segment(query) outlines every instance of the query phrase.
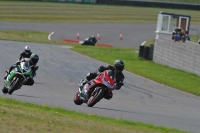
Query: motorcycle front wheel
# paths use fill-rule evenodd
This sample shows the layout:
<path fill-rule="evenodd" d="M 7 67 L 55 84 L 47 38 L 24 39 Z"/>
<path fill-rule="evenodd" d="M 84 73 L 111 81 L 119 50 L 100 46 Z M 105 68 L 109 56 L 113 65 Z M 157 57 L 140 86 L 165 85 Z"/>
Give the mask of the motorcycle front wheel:
<path fill-rule="evenodd" d="M 6 94 L 8 93 L 8 89 L 4 86 L 2 90 L 3 93 Z"/>
<path fill-rule="evenodd" d="M 21 79 L 17 78 L 12 81 L 11 82 L 10 88 L 12 88 L 8 90 L 8 94 L 12 94 L 16 89 L 17 91 L 19 84 L 20 86 L 20 80 Z"/>

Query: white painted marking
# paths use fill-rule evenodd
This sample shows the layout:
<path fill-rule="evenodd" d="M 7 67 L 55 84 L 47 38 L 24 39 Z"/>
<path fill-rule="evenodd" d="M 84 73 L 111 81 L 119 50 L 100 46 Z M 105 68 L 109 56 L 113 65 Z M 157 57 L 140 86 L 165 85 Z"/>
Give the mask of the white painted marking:
<path fill-rule="evenodd" d="M 48 35 L 48 39 L 51 40 L 51 38 L 50 38 L 53 33 L 54 35 L 54 32 L 52 32 Z"/>
<path fill-rule="evenodd" d="M 140 45 L 142 46 L 147 42 L 145 41 Z"/>
<path fill-rule="evenodd" d="M 73 47 L 69 46 L 60 46 L 63 48 L 68 48 L 69 49 Z"/>

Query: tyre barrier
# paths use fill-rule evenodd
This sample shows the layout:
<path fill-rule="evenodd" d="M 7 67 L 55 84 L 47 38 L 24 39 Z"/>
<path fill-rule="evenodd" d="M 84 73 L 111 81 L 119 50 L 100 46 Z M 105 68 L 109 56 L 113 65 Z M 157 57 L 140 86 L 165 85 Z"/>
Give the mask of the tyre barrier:
<path fill-rule="evenodd" d="M 153 55 L 154 45 L 152 44 L 149 46 L 140 46 L 139 51 L 139 56 L 138 54 L 139 58 L 142 58 L 148 60 L 153 60 Z"/>

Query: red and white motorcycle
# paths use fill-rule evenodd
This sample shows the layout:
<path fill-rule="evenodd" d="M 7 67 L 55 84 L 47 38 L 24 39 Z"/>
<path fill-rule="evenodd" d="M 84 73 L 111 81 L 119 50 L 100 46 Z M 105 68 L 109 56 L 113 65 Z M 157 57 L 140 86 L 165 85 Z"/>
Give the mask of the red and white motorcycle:
<path fill-rule="evenodd" d="M 82 89 L 80 87 L 79 90 L 76 94 L 74 98 L 74 103 L 77 105 L 82 105 L 80 104 L 85 103 L 90 107 L 92 107 L 103 98 L 107 96 L 109 93 L 109 92 L 113 91 L 116 87 L 116 82 L 110 74 L 109 76 L 109 71 L 111 71 L 112 70 L 107 70 L 102 73 L 101 73 L 94 79 L 88 83 L 83 86 Z M 92 90 L 94 91 L 87 91 L 90 89 L 89 86 L 91 84 L 96 84 L 95 87 L 96 88 Z"/>

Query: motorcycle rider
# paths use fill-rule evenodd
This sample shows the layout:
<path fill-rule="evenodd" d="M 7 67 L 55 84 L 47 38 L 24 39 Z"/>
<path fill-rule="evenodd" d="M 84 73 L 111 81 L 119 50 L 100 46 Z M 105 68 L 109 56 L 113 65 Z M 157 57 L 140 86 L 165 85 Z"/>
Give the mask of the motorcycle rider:
<path fill-rule="evenodd" d="M 114 66 L 110 65 L 109 65 L 105 67 L 106 66 L 101 66 L 99 67 L 97 72 L 92 73 L 88 73 L 85 80 L 82 81 L 79 85 L 82 90 L 82 87 L 87 83 L 93 79 L 95 79 L 98 75 L 99 72 L 104 72 L 106 70 L 112 70 L 110 71 L 112 76 L 113 74 L 116 81 L 116 90 L 118 90 L 125 84 L 123 83 L 125 76 L 124 78 L 124 74 L 122 72 L 124 68 L 124 66 L 125 66 L 123 61 L 119 59 L 114 62 Z M 111 99 L 113 95 L 112 92 L 112 90 L 109 94 L 104 97 L 105 98 L 109 100 Z M 90 84 L 88 88 L 90 89 L 87 91 L 90 91 L 94 89 L 96 84 Z M 89 95 L 88 93 L 87 95 Z"/>
<path fill-rule="evenodd" d="M 93 36 L 88 39 L 90 40 L 92 45 L 95 45 L 97 42 L 97 40 L 95 36 L 93 35 L 91 35 Z"/>
<path fill-rule="evenodd" d="M 9 71 L 7 75 L 9 75 L 12 70 L 13 69 L 22 62 L 28 62 L 31 67 L 32 73 L 27 81 L 24 85 L 28 85 L 32 86 L 34 83 L 33 77 L 37 76 L 36 75 L 36 70 L 38 70 L 37 62 L 39 61 L 39 56 L 36 54 L 31 54 L 30 58 L 28 60 L 22 59 L 22 60 L 17 62 L 17 63 L 10 67 Z"/>
<path fill-rule="evenodd" d="M 87 41 L 89 42 L 87 43 L 82 44 L 84 45 L 95 45 L 97 42 L 97 40 L 95 36 L 93 35 L 90 37 L 89 37 Z"/>
<path fill-rule="evenodd" d="M 31 48 L 29 46 L 25 46 L 23 53 L 22 51 L 18 60 L 18 62 L 22 60 L 24 58 L 30 58 L 31 54 L 32 56 Z M 4 77 L 5 81 L 7 77 L 10 72 L 13 68 L 13 66 L 16 66 L 16 63 L 14 64 L 9 68 L 8 73 L 6 70 L 6 75 Z"/>
<path fill-rule="evenodd" d="M 19 58 L 19 61 L 24 58 L 30 58 L 31 54 L 32 54 L 31 49 L 29 46 L 25 46 L 23 53 L 22 51 Z"/>

